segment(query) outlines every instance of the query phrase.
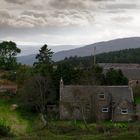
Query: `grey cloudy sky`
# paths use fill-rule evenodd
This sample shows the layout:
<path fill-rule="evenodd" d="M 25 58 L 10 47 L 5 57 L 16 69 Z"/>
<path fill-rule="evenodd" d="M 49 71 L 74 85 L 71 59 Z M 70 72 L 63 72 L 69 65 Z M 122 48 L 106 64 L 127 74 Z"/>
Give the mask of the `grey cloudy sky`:
<path fill-rule="evenodd" d="M 54 45 L 58 44 L 60 45 L 69 44 L 88 44 L 100 41 L 108 40 L 123 37 L 140 36 L 140 0 L 0 0 L 0 40 L 12 40 L 19 44 L 26 44 L 31 45 L 42 44 L 46 43 L 50 45 Z"/>

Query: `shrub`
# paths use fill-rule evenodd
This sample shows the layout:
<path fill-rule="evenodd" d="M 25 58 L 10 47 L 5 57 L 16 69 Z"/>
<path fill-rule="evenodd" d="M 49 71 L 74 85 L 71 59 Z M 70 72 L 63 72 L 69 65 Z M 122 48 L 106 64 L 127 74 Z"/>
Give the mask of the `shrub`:
<path fill-rule="evenodd" d="M 6 121 L 1 119 L 0 122 L 0 137 L 6 137 L 11 135 L 10 131 L 10 127 L 6 124 Z"/>
<path fill-rule="evenodd" d="M 105 129 L 103 125 L 98 124 L 97 126 L 96 124 L 96 129 L 98 133 L 104 133 L 105 131 Z"/>
<path fill-rule="evenodd" d="M 128 127 L 129 126 L 125 123 L 116 123 L 115 122 L 114 127 L 119 128 L 124 128 L 124 129 Z"/>

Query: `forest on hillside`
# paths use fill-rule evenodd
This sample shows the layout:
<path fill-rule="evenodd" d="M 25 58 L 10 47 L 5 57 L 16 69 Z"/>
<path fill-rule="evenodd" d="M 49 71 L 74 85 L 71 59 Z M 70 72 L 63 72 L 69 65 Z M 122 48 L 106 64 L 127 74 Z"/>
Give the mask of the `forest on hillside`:
<path fill-rule="evenodd" d="M 135 48 L 137 49 L 128 49 L 117 51 L 106 53 L 104 53 L 96 55 L 96 63 L 140 63 L 140 48 Z M 76 66 L 81 67 L 88 67 L 92 65 L 93 65 L 93 61 L 94 57 L 93 56 L 79 57 L 76 56 L 72 57 L 66 58 L 63 60 L 56 63 L 68 63 L 72 65 L 70 66 L 78 67 Z"/>

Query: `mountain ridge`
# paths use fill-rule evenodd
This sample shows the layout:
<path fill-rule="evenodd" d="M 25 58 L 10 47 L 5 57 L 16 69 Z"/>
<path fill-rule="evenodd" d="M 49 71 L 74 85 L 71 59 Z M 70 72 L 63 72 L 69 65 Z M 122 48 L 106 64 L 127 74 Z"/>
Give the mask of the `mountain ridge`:
<path fill-rule="evenodd" d="M 58 61 L 62 60 L 66 57 L 75 56 L 79 56 L 83 57 L 84 56 L 88 56 L 93 55 L 95 46 L 96 48 L 96 54 L 100 54 L 100 53 L 116 51 L 125 49 L 134 48 L 139 48 L 140 46 L 140 37 L 128 37 L 130 38 L 126 38 L 114 39 L 112 40 L 99 42 L 91 44 L 81 47 L 73 49 L 68 50 L 64 50 L 59 52 L 54 53 L 53 57 L 53 61 Z M 30 54 L 32 55 L 18 57 L 18 62 L 21 62 L 23 64 L 29 64 L 27 65 L 33 64 L 33 63 L 35 60 L 35 55 L 37 54 Z"/>

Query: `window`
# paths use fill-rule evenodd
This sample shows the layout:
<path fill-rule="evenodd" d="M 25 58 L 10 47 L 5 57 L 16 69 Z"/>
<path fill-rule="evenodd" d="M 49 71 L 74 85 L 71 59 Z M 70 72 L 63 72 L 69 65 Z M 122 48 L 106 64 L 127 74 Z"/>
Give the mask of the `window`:
<path fill-rule="evenodd" d="M 102 112 L 109 112 L 109 111 L 108 107 L 103 107 L 102 110 Z"/>
<path fill-rule="evenodd" d="M 122 108 L 121 110 L 121 114 L 128 114 L 128 109 L 126 108 Z"/>
<path fill-rule="evenodd" d="M 99 97 L 99 99 L 105 99 L 105 94 L 103 92 L 98 95 Z"/>

